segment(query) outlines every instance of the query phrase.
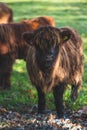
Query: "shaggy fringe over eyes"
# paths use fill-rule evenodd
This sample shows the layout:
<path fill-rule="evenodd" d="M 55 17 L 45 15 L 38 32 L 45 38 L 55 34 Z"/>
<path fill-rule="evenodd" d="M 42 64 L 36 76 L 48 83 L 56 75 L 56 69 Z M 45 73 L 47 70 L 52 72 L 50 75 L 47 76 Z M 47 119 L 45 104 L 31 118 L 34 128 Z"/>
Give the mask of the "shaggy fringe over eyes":
<path fill-rule="evenodd" d="M 34 36 L 35 36 L 33 40 L 36 45 L 37 46 L 38 46 L 42 49 L 44 50 L 44 48 L 47 49 L 45 48 L 50 48 L 51 46 L 55 48 L 60 42 L 60 38 L 58 36 L 57 31 L 60 31 L 58 29 L 56 30 L 51 27 L 47 26 L 46 28 L 41 27 L 41 28 L 35 31 Z"/>

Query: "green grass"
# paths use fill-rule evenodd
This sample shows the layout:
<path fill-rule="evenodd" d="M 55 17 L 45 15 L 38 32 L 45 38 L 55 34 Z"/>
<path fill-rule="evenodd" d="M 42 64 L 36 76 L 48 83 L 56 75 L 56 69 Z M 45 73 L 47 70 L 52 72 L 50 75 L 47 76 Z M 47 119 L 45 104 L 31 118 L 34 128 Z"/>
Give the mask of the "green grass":
<path fill-rule="evenodd" d="M 46 15 L 52 16 L 55 19 L 57 28 L 58 27 L 65 26 L 70 26 L 78 30 L 83 40 L 84 58 L 84 67 L 83 84 L 82 88 L 83 87 L 77 100 L 74 104 L 71 102 L 69 98 L 70 94 L 70 87 L 67 88 L 69 89 L 65 92 L 64 97 L 64 101 L 69 103 L 69 107 L 70 107 L 73 109 L 77 109 L 83 106 L 87 105 L 87 4 L 86 0 L 67 0 L 67 3 L 66 0 L 41 0 L 2 0 L 5 2 L 13 9 L 14 15 L 14 21 L 18 22 L 19 21 L 21 20 L 39 16 Z M 4 106 L 6 106 L 11 109 L 12 107 L 13 109 L 15 105 L 15 109 L 23 109 L 24 104 L 25 105 L 32 106 L 33 104 L 37 104 L 37 94 L 35 88 L 31 85 L 27 74 L 25 62 L 21 60 L 17 60 L 14 65 L 11 79 L 12 81 L 12 85 L 11 90 L 7 91 L 0 91 L 0 104 Z M 47 95 L 47 107 L 51 107 L 51 109 L 54 109 L 54 102 L 53 98 L 52 93 L 51 93 Z"/>

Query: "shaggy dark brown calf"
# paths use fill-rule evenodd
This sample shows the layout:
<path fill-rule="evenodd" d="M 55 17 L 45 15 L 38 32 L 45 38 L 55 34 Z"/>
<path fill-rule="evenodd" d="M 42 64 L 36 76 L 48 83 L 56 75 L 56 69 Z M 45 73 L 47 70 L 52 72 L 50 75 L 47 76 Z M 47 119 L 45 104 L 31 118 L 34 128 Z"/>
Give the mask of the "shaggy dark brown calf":
<path fill-rule="evenodd" d="M 24 23 L 20 23 L 6 24 L 1 24 L 0 27 L 0 87 L 4 88 L 5 89 L 10 87 L 11 85 L 10 78 L 12 70 L 12 66 L 16 58 L 17 59 L 24 59 L 25 61 L 29 45 L 25 43 L 23 39 L 22 38 L 22 33 L 26 32 L 27 31 L 31 32 L 32 31 L 36 29 L 41 26 L 46 25 L 51 25 L 51 21 L 50 23 L 48 19 L 47 21 L 47 17 L 45 22 L 45 18 L 41 17 L 40 20 L 42 19 L 43 22 L 42 23 L 37 21 L 37 19 L 38 19 L 40 18 L 36 18 L 37 23 L 38 23 L 38 26 L 37 26 L 33 28 L 33 24 L 31 27 L 31 23 L 30 25 L 29 21 Z M 48 20 L 48 24 L 47 22 Z M 52 23 L 53 25 L 53 22 Z"/>
<path fill-rule="evenodd" d="M 27 59 L 27 68 L 32 84 L 35 85 L 38 93 L 38 112 L 41 113 L 44 111 L 45 107 L 45 94 L 51 90 L 53 89 L 53 93 L 55 101 L 56 108 L 58 115 L 59 119 L 60 118 L 64 117 L 63 95 L 65 87 L 69 84 L 72 85 L 72 98 L 76 98 L 77 96 L 77 91 L 79 86 L 81 86 L 82 82 L 83 62 L 82 47 L 82 43 L 81 39 L 78 34 L 74 29 L 68 28 L 57 28 L 49 26 L 45 27 L 42 27 L 31 33 L 27 32 L 24 33 L 23 36 L 26 42 L 31 46 L 29 49 Z"/>
<path fill-rule="evenodd" d="M 8 6 L 8 5 L 2 2 L 0 2 L 0 25 L 2 23 L 6 23 L 13 22 L 13 12 L 11 8 L 9 7 Z"/>

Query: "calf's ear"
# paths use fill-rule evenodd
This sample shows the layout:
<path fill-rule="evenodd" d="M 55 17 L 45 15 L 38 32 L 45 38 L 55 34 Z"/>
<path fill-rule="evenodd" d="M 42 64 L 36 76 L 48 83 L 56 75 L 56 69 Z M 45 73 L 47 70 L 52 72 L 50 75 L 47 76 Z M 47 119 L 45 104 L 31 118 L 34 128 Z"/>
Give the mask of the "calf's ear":
<path fill-rule="evenodd" d="M 33 45 L 33 32 L 27 32 L 23 33 L 23 38 L 27 44 Z"/>
<path fill-rule="evenodd" d="M 69 30 L 65 30 L 61 31 L 61 33 L 62 43 L 64 43 L 68 41 L 71 37 L 71 34 Z"/>

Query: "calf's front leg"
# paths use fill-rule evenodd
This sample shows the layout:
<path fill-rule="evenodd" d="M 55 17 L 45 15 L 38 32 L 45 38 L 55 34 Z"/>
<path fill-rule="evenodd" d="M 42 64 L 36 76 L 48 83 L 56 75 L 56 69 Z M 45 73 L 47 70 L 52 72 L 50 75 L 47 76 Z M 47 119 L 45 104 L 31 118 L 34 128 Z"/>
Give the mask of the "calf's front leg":
<path fill-rule="evenodd" d="M 38 113 L 44 113 L 45 111 L 45 105 L 46 101 L 45 98 L 45 94 L 41 89 L 40 87 L 36 87 L 38 94 Z"/>
<path fill-rule="evenodd" d="M 63 103 L 63 96 L 65 85 L 64 84 L 60 84 L 60 85 L 54 87 L 53 90 L 54 99 L 57 113 L 58 114 L 58 118 L 65 118 L 65 115 Z"/>

